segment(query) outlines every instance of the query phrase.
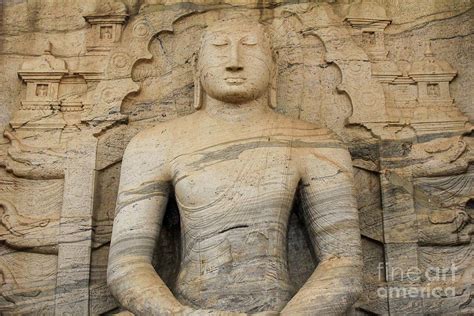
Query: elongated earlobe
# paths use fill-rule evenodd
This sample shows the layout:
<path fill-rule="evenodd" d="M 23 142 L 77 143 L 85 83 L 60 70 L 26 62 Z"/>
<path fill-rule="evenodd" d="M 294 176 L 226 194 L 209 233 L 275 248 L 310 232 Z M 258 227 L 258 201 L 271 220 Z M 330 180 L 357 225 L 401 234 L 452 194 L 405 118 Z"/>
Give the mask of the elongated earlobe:
<path fill-rule="evenodd" d="M 199 76 L 195 76 L 194 83 L 194 101 L 193 105 L 196 110 L 199 110 L 202 106 L 202 89 Z"/>
<path fill-rule="evenodd" d="M 269 94 L 268 98 L 269 106 L 270 108 L 275 109 L 277 105 L 277 88 L 276 90 L 277 84 L 277 73 L 276 66 L 275 66 L 273 71 L 271 81 L 270 79 Z"/>
<path fill-rule="evenodd" d="M 194 101 L 193 105 L 196 110 L 199 110 L 202 106 L 202 93 L 203 95 L 200 79 L 200 73 L 198 69 L 197 56 L 196 54 L 193 59 L 194 80 Z"/>

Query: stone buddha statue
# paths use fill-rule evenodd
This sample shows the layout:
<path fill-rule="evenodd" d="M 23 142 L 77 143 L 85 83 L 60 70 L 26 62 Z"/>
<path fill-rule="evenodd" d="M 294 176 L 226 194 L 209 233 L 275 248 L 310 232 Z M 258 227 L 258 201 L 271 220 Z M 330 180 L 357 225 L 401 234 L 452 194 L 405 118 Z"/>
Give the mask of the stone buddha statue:
<path fill-rule="evenodd" d="M 196 113 L 157 125 L 136 135 L 128 145 L 123 158 L 118 198 L 108 265 L 108 282 L 112 293 L 125 309 L 138 315 L 343 315 L 357 299 L 361 289 L 361 251 L 358 214 L 354 197 L 351 160 L 348 150 L 329 130 L 275 113 L 275 66 L 270 40 L 262 24 L 232 21 L 209 27 L 203 36 L 196 66 L 195 93 Z M 181 260 L 175 288 L 169 289 L 152 267 L 152 258 L 170 193 L 174 191 L 181 223 Z M 287 234 L 292 205 L 297 195 L 300 202 L 303 220 L 314 252 L 319 262 L 314 272 L 299 290 L 293 288 L 287 261 Z"/>

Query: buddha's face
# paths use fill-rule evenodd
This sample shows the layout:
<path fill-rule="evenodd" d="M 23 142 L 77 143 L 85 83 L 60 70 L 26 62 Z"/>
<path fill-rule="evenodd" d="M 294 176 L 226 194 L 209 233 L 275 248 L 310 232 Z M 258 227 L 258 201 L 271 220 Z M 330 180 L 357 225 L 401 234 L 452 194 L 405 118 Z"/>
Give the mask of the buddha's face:
<path fill-rule="evenodd" d="M 213 98 L 225 102 L 238 104 L 257 99 L 268 90 L 272 65 L 272 58 L 270 45 L 264 34 L 262 27 L 258 24 L 246 25 L 240 25 L 232 24 L 209 30 L 204 36 L 199 58 L 199 66 L 201 84 L 208 95 Z"/>

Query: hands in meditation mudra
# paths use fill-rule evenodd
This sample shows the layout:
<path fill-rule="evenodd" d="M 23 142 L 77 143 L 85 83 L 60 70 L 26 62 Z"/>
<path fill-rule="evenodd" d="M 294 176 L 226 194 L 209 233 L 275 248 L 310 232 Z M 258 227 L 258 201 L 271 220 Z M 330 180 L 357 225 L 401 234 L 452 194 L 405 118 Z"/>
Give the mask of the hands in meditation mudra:
<path fill-rule="evenodd" d="M 340 315 L 345 313 L 357 299 L 361 289 L 361 250 L 358 217 L 353 191 L 352 167 L 349 152 L 331 131 L 310 123 L 285 117 L 274 112 L 276 71 L 270 40 L 261 24 L 238 21 L 232 21 L 209 27 L 204 34 L 198 57 L 195 84 L 195 106 L 198 110 L 193 114 L 163 123 L 140 133 L 132 139 L 124 153 L 108 268 L 108 282 L 112 293 L 124 308 L 137 315 Z M 159 234 L 169 195 L 173 190 L 178 205 L 181 224 L 181 262 L 175 288 L 171 291 L 152 267 L 152 256 Z M 301 200 L 302 217 L 319 263 L 302 288 L 297 291 L 292 286 L 287 264 L 287 229 L 295 195 Z"/>

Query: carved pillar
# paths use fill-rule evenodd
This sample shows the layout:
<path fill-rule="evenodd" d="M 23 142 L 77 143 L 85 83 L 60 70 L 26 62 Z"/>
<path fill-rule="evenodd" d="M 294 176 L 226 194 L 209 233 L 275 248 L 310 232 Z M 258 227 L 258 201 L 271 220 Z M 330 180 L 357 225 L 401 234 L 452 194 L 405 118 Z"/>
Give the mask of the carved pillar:
<path fill-rule="evenodd" d="M 73 141 L 68 144 L 69 150 L 76 152 L 75 156 L 69 158 L 65 166 L 65 176 L 63 203 L 59 228 L 58 262 L 57 283 L 55 301 L 55 315 L 89 315 L 89 285 L 91 258 L 92 228 L 92 217 L 95 181 L 96 174 L 95 167 L 96 146 L 97 140 L 87 135 L 78 141 Z"/>

